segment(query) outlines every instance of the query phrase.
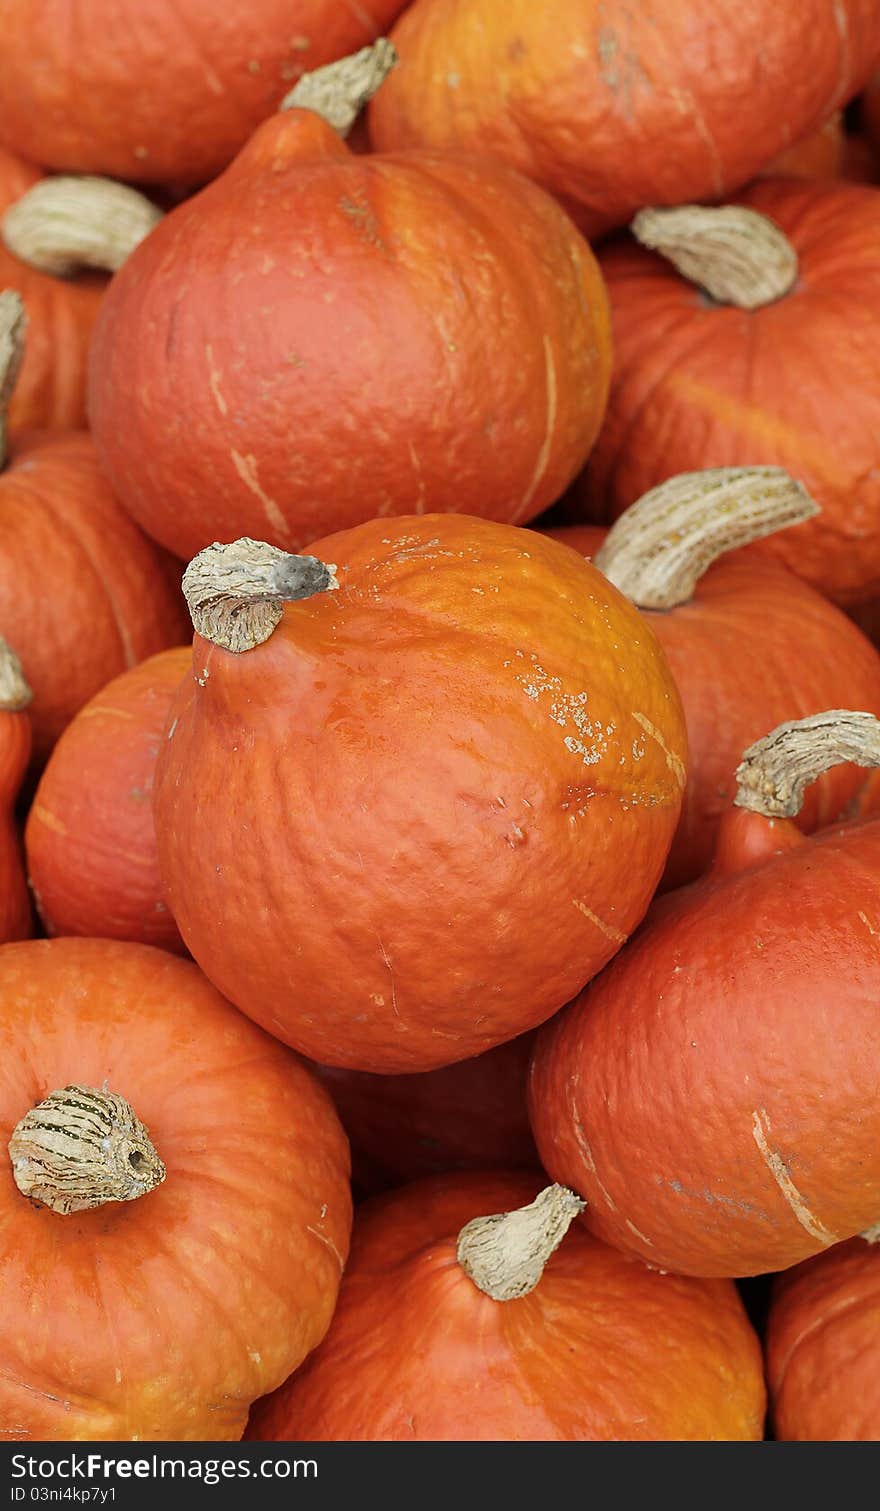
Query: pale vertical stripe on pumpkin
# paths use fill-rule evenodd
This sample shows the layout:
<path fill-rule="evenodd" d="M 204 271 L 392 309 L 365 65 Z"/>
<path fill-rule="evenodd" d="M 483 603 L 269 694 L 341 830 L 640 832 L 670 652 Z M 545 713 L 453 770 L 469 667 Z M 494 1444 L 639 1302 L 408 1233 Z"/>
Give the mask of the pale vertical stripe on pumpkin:
<path fill-rule="evenodd" d="M 162 218 L 161 210 L 141 192 L 114 180 L 88 175 L 58 175 L 40 180 L 7 210 L 0 221 L 0 236 L 8 251 L 29 266 L 48 274 L 65 278 L 87 268 L 114 273 Z"/>
<path fill-rule="evenodd" d="M 746 750 L 735 774 L 737 789 L 734 801 L 735 806 L 772 818 L 796 816 L 800 809 L 806 787 L 827 771 L 838 764 L 851 762 L 863 767 L 880 767 L 880 720 L 868 711 L 830 710 L 800 720 L 784 722 Z"/>
<path fill-rule="evenodd" d="M 514 1300 L 529 1294 L 539 1283 L 548 1260 L 561 1243 L 574 1219 L 587 1204 L 568 1188 L 555 1183 L 543 1189 L 532 1203 L 514 1211 L 475 1218 L 461 1229 L 456 1247 L 459 1265 L 481 1292 L 497 1301 Z"/>
<path fill-rule="evenodd" d="M 4 638 L 0 637 L 0 711 L 15 712 L 22 710 L 32 701 L 32 692 L 25 678 L 20 660 Z"/>
<path fill-rule="evenodd" d="M 52 1092 L 19 1121 L 8 1143 L 14 1179 L 21 1194 L 63 1215 L 89 1210 L 110 1202 L 134 1201 L 165 1181 L 166 1170 L 149 1137 L 149 1132 L 123 1097 L 107 1091 L 72 1084 Z"/>
<path fill-rule="evenodd" d="M 268 639 L 282 618 L 283 603 L 301 600 L 319 593 L 337 589 L 336 568 L 313 557 L 288 553 L 265 543 L 244 537 L 229 544 L 215 543 L 196 554 L 184 573 L 181 585 L 196 632 L 212 643 L 235 654 L 246 652 Z"/>
<path fill-rule="evenodd" d="M 22 298 L 16 291 L 5 290 L 0 293 L 0 471 L 6 463 L 6 428 L 8 411 L 24 355 L 27 318 Z"/>
<path fill-rule="evenodd" d="M 632 233 L 642 245 L 661 254 L 684 276 L 704 289 L 716 301 L 746 310 L 758 309 L 785 296 L 793 287 L 799 274 L 797 252 L 780 228 L 767 217 L 754 210 L 735 205 L 709 207 L 690 205 L 671 208 L 647 208 L 638 212 L 631 224 Z"/>
<path fill-rule="evenodd" d="M 387 38 L 382 38 L 354 54 L 321 67 L 303 75 L 281 102 L 281 111 L 300 107 L 318 114 L 342 136 L 347 136 L 361 111 L 374 95 L 399 60 L 395 48 Z"/>
<path fill-rule="evenodd" d="M 593 559 L 596 567 L 638 607 L 663 611 L 689 601 L 701 576 L 720 555 L 818 515 L 819 507 L 801 484 L 779 467 L 756 467 L 707 469 L 678 475 L 648 492 L 618 518 Z"/>

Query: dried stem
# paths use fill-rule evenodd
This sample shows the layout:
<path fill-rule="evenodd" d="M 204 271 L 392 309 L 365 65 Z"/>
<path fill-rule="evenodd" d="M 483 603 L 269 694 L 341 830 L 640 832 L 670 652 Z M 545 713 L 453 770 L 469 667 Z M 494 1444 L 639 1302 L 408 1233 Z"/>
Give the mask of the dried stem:
<path fill-rule="evenodd" d="M 747 749 L 736 772 L 737 789 L 734 804 L 770 818 L 796 816 L 800 809 L 806 787 L 826 771 L 841 763 L 851 762 L 864 767 L 880 767 L 880 720 L 867 711 L 831 710 L 799 720 L 784 723 Z"/>
<path fill-rule="evenodd" d="M 125 1099 L 113 1093 L 73 1084 L 52 1092 L 19 1121 L 8 1143 L 15 1183 L 23 1195 L 65 1216 L 114 1202 L 128 1202 L 146 1194 L 165 1180 L 166 1170 L 153 1145 L 148 1132 Z"/>
<path fill-rule="evenodd" d="M 23 710 L 32 700 L 32 692 L 25 678 L 19 658 L 4 639 L 0 636 L 0 711 L 9 712 L 17 712 Z"/>
<path fill-rule="evenodd" d="M 162 217 L 162 212 L 141 192 L 113 180 L 90 176 L 58 176 L 40 180 L 6 211 L 0 223 L 0 235 L 7 249 L 26 264 L 48 274 L 65 278 L 87 268 L 115 272 Z"/>
<path fill-rule="evenodd" d="M 310 110 L 322 117 L 345 138 L 361 111 L 377 91 L 398 61 L 398 56 L 391 42 L 384 37 L 359 52 L 304 74 L 282 101 L 281 110 L 300 108 Z"/>
<path fill-rule="evenodd" d="M 495 1301 L 509 1301 L 526 1295 L 538 1285 L 548 1260 L 561 1243 L 573 1220 L 587 1204 L 568 1188 L 555 1184 L 545 1188 L 532 1203 L 518 1210 L 474 1219 L 463 1227 L 458 1237 L 457 1256 L 459 1264 L 479 1290 Z"/>
<path fill-rule="evenodd" d="M 635 216 L 630 229 L 643 245 L 662 254 L 682 275 L 703 288 L 716 301 L 746 310 L 758 309 L 787 295 L 798 279 L 798 255 L 788 238 L 768 217 L 745 207 L 733 205 L 716 207 L 688 206 L 644 209 Z"/>
<path fill-rule="evenodd" d="M 212 643 L 234 653 L 246 652 L 268 639 L 282 618 L 282 603 L 300 600 L 337 588 L 336 568 L 312 557 L 286 553 L 268 544 L 244 537 L 229 544 L 216 543 L 204 549 L 190 563 L 183 576 L 182 585 L 195 630 Z"/>

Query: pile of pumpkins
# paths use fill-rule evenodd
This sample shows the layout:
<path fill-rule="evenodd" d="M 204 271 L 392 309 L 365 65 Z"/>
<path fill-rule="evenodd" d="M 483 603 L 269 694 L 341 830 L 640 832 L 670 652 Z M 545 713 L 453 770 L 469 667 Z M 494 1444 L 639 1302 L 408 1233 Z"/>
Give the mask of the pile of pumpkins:
<path fill-rule="evenodd" d="M 0 0 L 0 1275 L 0 1436 L 8 1440 L 880 1439 L 880 456 L 880 0 L 721 0 L 640 8 L 620 1 L 230 0 L 180 0 L 147 28 L 120 17 L 116 0 L 94 0 L 73 29 L 56 1 Z"/>

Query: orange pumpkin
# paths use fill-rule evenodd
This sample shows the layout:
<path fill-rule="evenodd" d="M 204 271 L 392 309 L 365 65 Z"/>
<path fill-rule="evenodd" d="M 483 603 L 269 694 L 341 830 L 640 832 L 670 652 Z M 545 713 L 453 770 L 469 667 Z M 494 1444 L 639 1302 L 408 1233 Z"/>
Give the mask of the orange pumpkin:
<path fill-rule="evenodd" d="M 310 1361 L 277 1392 L 254 1407 L 247 1435 L 258 1440 L 485 1441 L 757 1440 L 762 1436 L 764 1397 L 760 1347 L 731 1282 L 694 1280 L 656 1273 L 608 1248 L 577 1227 L 558 1245 L 578 1204 L 556 1187 L 538 1198 L 532 1211 L 511 1213 L 503 1222 L 485 1217 L 530 1203 L 540 1182 L 525 1174 L 437 1176 L 372 1201 L 357 1210 L 351 1255 L 330 1333 Z M 514 1218 L 529 1264 L 528 1282 L 503 1252 L 497 1237 Z M 493 1299 L 509 1287 L 513 1299 Z"/>
<path fill-rule="evenodd" d="M 28 762 L 31 745 L 30 723 L 26 710 L 32 696 L 22 674 L 20 662 L 5 641 L 0 638 L 0 944 L 29 937 L 33 931 L 32 911 L 22 863 L 21 848 L 15 818 L 15 803 Z"/>
<path fill-rule="evenodd" d="M 479 1053 L 542 1022 L 608 961 L 642 916 L 659 878 L 680 809 L 687 751 L 678 693 L 655 639 L 637 612 L 588 562 L 538 534 L 465 516 L 437 515 L 373 521 L 313 545 L 311 557 L 294 557 L 247 539 L 201 552 L 184 577 L 196 628 L 191 675 L 178 693 L 156 772 L 154 799 L 161 874 L 185 945 L 226 996 L 291 1045 L 319 1062 L 378 1072 L 424 1071 Z"/>
<path fill-rule="evenodd" d="M 40 916 L 48 935 L 78 935 L 125 939 L 181 952 L 184 947 L 164 898 L 159 876 L 152 811 L 153 774 L 172 696 L 191 664 L 190 646 L 165 650 L 120 674 L 85 704 L 62 734 L 43 773 L 29 813 L 25 835 L 28 872 Z"/>
<path fill-rule="evenodd" d="M 835 178 L 843 175 L 846 153 L 846 139 L 842 111 L 835 111 L 821 127 L 774 156 L 760 171 L 759 177 L 792 176 L 810 178 Z"/>

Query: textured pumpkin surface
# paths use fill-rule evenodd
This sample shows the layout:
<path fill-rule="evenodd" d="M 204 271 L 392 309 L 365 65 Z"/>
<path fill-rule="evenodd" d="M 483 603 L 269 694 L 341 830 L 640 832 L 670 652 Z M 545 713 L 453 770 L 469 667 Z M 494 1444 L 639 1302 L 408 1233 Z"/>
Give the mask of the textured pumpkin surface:
<path fill-rule="evenodd" d="M 422 1177 L 461 1169 L 493 1169 L 538 1168 L 539 1162 L 531 1133 L 526 1104 L 526 1080 L 534 1036 L 527 1033 L 471 1059 L 416 1075 L 378 1075 L 323 1066 L 313 1067 L 332 1096 L 351 1143 L 354 1183 L 366 1195 Z"/>
<path fill-rule="evenodd" d="M 810 178 L 834 178 L 843 175 L 845 161 L 846 143 L 842 112 L 838 111 L 833 114 L 820 128 L 776 155 L 761 170 L 760 177 L 787 175 Z"/>
<path fill-rule="evenodd" d="M 346 1142 L 328 1097 L 292 1056 L 223 1001 L 193 965 L 153 949 L 108 941 L 66 939 L 5 946 L 0 953 L 0 1118 L 4 1156 L 0 1185 L 0 1266 L 5 1302 L 0 1330 L 0 1428 L 5 1439 L 238 1439 L 251 1401 L 283 1380 L 324 1334 L 332 1314 L 351 1225 Z M 72 1083 L 115 1091 L 132 1103 L 168 1170 L 165 1183 L 139 1199 L 65 1216 L 28 1202 L 15 1185 L 5 1145 L 18 1120 L 51 1091 Z"/>
<path fill-rule="evenodd" d="M 660 1275 L 597 1242 L 576 1224 L 551 1259 L 536 1289 L 521 1299 L 499 1303 L 479 1292 L 455 1259 L 458 1231 L 472 1218 L 521 1206 L 534 1198 L 539 1182 L 531 1176 L 477 1174 L 433 1178 L 375 1200 L 358 1209 L 351 1256 L 330 1333 L 311 1361 L 267 1401 L 256 1404 L 247 1435 L 262 1440 L 753 1440 L 762 1437 L 764 1393 L 759 1346 L 733 1284 Z"/>
<path fill-rule="evenodd" d="M 179 951 L 184 947 L 165 902 L 159 874 L 152 809 L 153 775 L 173 693 L 192 664 L 189 645 L 164 651 L 114 678 L 81 709 L 57 742 L 35 793 L 26 828 L 28 874 L 47 933 L 119 938 Z"/>
<path fill-rule="evenodd" d="M 776 1280 L 769 1314 L 766 1349 L 767 1373 L 775 1422 L 775 1436 L 781 1440 L 880 1440 L 880 1250 L 858 1237 L 788 1271 Z"/>
<path fill-rule="evenodd" d="M 817 127 L 857 91 L 880 54 L 880 15 L 873 0 L 799 0 L 797 7 L 766 0 L 720 0 L 698 7 L 688 0 L 555 0 L 552 6 L 528 0 L 414 0 L 391 33 L 402 62 L 370 104 L 372 142 L 381 150 L 418 145 L 490 150 L 541 183 L 562 200 L 591 235 L 625 223 L 640 206 L 719 198 L 751 178 L 769 158 Z"/>
<path fill-rule="evenodd" d="M 144 7 L 142 0 L 53 0 L 0 0 L 3 53 L 0 62 L 0 135 L 5 145 L 55 169 L 90 172 L 158 184 L 178 179 L 200 184 L 222 170 L 252 131 L 278 104 L 300 75 L 376 39 L 399 12 L 406 0 L 258 0 L 218 7 L 214 0 L 174 0 L 174 5 Z"/>
<path fill-rule="evenodd" d="M 421 1071 L 472 1056 L 543 1022 L 610 958 L 642 916 L 659 878 L 679 813 L 686 747 L 679 697 L 653 635 L 626 600 L 588 563 L 535 533 L 458 515 L 374 521 L 311 546 L 311 554 L 338 565 L 340 589 L 285 606 L 281 623 L 266 643 L 237 656 L 194 637 L 192 678 L 182 685 L 157 768 L 154 798 L 162 876 L 182 938 L 210 978 L 243 1010 L 314 1060 L 370 1071 Z"/>
<path fill-rule="evenodd" d="M 32 269 L 8 252 L 0 239 L 0 289 L 11 289 L 23 295 L 28 317 L 25 354 L 8 411 L 9 424 L 16 432 L 26 428 L 76 428 L 85 424 L 85 398 L 88 343 L 107 279 L 99 274 L 85 274 L 69 279 L 54 278 Z M 0 148 L 0 215 L 43 176 L 41 170 Z"/>
<path fill-rule="evenodd" d="M 334 130 L 310 111 L 292 110 L 263 124 L 225 175 L 176 210 L 137 248 L 113 283 L 91 349 L 90 415 L 99 452 L 120 497 L 149 534 L 182 556 L 245 535 L 296 551 L 317 537 L 377 516 L 453 510 L 516 522 L 534 517 L 565 489 L 589 451 L 604 413 L 610 364 L 607 298 L 591 250 L 551 198 L 499 165 L 430 154 L 377 157 L 352 155 Z"/>
<path fill-rule="evenodd" d="M 187 638 L 187 616 L 178 585 L 180 569 L 143 535 L 117 503 L 97 463 L 92 442 L 84 432 L 60 435 L 34 434 L 13 438 L 8 464 L 0 476 L 0 522 L 5 546 L 0 555 L 0 633 L 18 647 L 25 676 L 35 695 L 29 711 L 33 727 L 35 761 L 43 762 L 57 737 L 80 707 L 114 675 L 157 651 Z"/>
<path fill-rule="evenodd" d="M 801 275 L 790 295 L 751 313 L 714 304 L 659 257 L 628 242 L 608 247 L 601 259 L 612 301 L 616 366 L 605 426 L 588 465 L 587 486 L 598 507 L 615 516 L 650 487 L 680 472 L 715 466 L 779 464 L 803 482 L 820 506 L 822 514 L 768 539 L 764 546 L 809 581 L 843 603 L 864 600 L 880 593 L 880 378 L 873 353 L 880 336 L 880 191 L 854 184 L 785 180 L 759 182 L 737 201 L 769 216 L 789 237 L 798 254 Z"/>
<path fill-rule="evenodd" d="M 31 748 L 31 733 L 28 712 L 0 708 L 0 943 L 28 938 L 33 933 L 33 917 L 25 877 L 21 844 L 15 819 L 15 805 L 19 789 L 27 767 Z"/>
<path fill-rule="evenodd" d="M 725 555 L 703 574 L 690 601 L 667 611 L 642 610 L 665 652 L 683 702 L 688 733 L 689 769 L 682 811 L 664 875 L 665 886 L 678 886 L 699 876 L 711 863 L 720 817 L 727 811 L 735 792 L 734 774 L 745 749 L 777 724 L 838 706 L 880 713 L 880 656 L 868 640 L 840 610 L 770 557 L 765 543 Z M 843 763 L 826 772 L 810 786 L 796 822 L 807 833 L 837 818 L 866 780 L 863 769 Z M 604 529 L 572 525 L 547 532 L 591 557 L 604 539 Z"/>
<path fill-rule="evenodd" d="M 865 1229 L 880 1213 L 880 1116 L 875 1093 L 875 1068 L 880 1042 L 880 822 L 826 831 L 748 871 L 666 897 L 626 951 L 538 1037 L 530 1078 L 530 1114 L 542 1162 L 553 1178 L 570 1185 L 589 1202 L 583 1219 L 598 1236 L 663 1268 L 701 1275 L 746 1275 L 785 1268 Z"/>

